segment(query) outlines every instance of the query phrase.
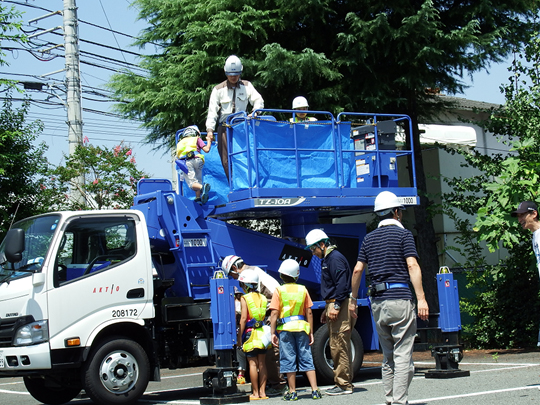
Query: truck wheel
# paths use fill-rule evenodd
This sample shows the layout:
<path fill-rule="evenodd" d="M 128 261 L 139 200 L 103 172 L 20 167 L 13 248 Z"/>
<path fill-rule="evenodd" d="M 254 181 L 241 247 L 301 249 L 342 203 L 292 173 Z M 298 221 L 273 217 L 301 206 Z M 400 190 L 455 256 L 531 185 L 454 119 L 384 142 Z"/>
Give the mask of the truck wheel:
<path fill-rule="evenodd" d="M 45 378 L 36 378 L 24 377 L 24 383 L 26 388 L 33 398 L 45 404 L 54 405 L 58 405 L 66 403 L 70 401 L 78 395 L 81 389 L 76 387 L 68 387 L 57 385 L 53 383 L 49 384 Z"/>
<path fill-rule="evenodd" d="M 323 384 L 334 384 L 334 364 L 331 355 L 329 341 L 329 332 L 328 325 L 324 324 L 314 333 L 314 343 L 312 347 L 312 351 L 314 363 L 317 373 L 318 383 Z M 356 374 L 362 366 L 364 354 L 364 349 L 362 340 L 357 330 L 353 328 L 351 336 L 351 350 L 353 359 L 352 366 L 353 374 Z"/>
<path fill-rule="evenodd" d="M 150 376 L 150 367 L 147 355 L 143 348 L 136 342 L 119 337 L 112 337 L 99 344 L 92 352 L 85 365 L 83 375 L 86 393 L 95 403 L 104 404 L 120 404 L 124 405 L 135 403 L 143 394 L 148 384 Z"/>

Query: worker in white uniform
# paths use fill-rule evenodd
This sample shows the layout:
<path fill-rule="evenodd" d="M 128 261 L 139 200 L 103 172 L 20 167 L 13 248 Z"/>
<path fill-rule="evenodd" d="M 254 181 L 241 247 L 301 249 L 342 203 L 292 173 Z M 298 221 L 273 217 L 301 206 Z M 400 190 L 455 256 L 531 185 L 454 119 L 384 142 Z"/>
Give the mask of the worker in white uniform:
<path fill-rule="evenodd" d="M 210 98 L 206 123 L 206 133 L 212 136 L 217 124 L 217 136 L 216 136 L 218 152 L 220 156 L 226 177 L 229 178 L 227 135 L 225 124 L 228 116 L 241 111 L 247 111 L 249 103 L 255 110 L 264 108 L 264 101 L 262 97 L 255 88 L 249 81 L 240 79 L 243 67 L 239 57 L 232 55 L 227 58 L 224 68 L 227 79 L 213 88 Z"/>

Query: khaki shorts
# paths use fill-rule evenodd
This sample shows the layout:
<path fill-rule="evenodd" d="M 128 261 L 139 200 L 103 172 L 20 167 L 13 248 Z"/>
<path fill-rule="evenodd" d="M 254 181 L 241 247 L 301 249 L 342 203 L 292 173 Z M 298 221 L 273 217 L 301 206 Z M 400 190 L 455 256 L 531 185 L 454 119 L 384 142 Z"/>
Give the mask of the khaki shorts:
<path fill-rule="evenodd" d="M 202 170 L 204 165 L 204 161 L 199 157 L 194 157 L 196 158 L 186 160 L 186 164 L 188 169 L 188 173 L 185 177 L 187 185 L 191 188 L 193 184 L 198 183 L 202 185 Z"/>

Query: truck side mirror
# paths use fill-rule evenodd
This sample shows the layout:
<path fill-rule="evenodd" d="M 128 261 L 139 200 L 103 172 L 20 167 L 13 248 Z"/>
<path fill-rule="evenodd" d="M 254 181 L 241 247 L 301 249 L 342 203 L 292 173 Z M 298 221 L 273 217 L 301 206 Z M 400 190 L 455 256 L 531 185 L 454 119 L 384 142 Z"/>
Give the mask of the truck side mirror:
<path fill-rule="evenodd" d="M 23 229 L 15 228 L 8 231 L 5 240 L 5 250 L 4 250 L 6 258 L 10 263 L 19 263 L 22 259 L 22 254 L 25 249 L 25 233 Z"/>

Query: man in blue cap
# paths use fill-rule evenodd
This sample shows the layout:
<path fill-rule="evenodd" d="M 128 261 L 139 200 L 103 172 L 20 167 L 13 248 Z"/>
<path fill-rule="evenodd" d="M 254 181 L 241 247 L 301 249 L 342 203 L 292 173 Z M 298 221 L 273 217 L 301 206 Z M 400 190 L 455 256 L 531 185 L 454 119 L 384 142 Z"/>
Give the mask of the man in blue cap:
<path fill-rule="evenodd" d="M 537 263 L 537 268 L 540 276 L 540 223 L 538 215 L 538 208 L 536 203 L 532 201 L 524 201 L 519 204 L 517 209 L 511 213 L 511 217 L 517 217 L 519 223 L 523 229 L 529 229 L 532 233 L 532 243 L 533 251 L 535 255 Z M 540 347 L 540 329 L 536 345 Z"/>

